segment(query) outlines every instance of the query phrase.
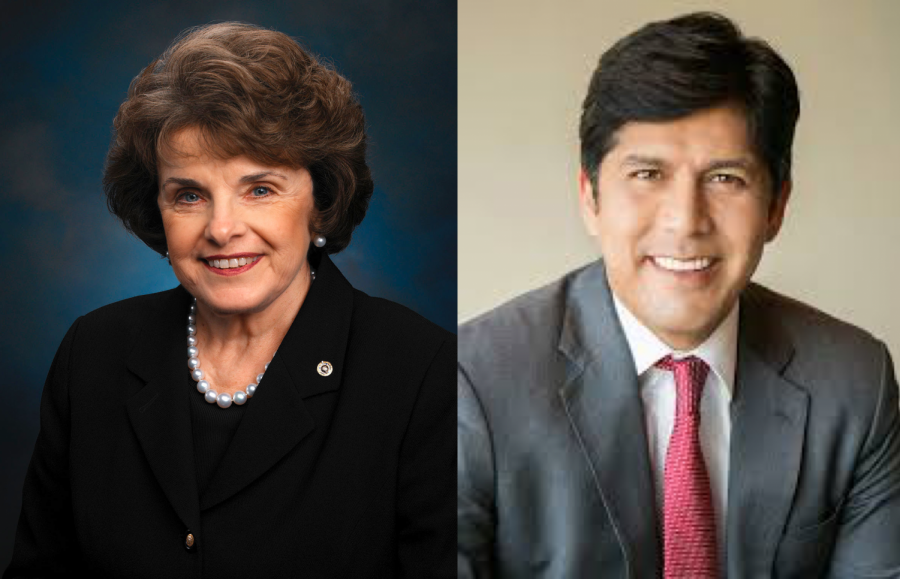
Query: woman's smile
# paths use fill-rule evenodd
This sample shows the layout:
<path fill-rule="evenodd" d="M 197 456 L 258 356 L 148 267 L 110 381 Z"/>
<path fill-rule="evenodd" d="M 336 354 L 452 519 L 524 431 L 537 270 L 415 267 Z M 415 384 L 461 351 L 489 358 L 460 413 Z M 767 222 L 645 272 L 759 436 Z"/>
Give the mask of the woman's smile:
<path fill-rule="evenodd" d="M 256 254 L 237 254 L 230 256 L 224 256 L 218 255 L 200 259 L 209 271 L 221 276 L 233 276 L 241 274 L 249 270 L 257 264 L 263 256 Z"/>

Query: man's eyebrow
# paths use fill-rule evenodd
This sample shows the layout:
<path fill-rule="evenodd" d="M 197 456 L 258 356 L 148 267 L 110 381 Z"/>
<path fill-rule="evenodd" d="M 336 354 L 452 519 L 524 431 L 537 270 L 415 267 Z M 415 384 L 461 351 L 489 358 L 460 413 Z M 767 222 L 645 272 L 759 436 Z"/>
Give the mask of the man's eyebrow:
<path fill-rule="evenodd" d="M 269 177 L 277 177 L 287 181 L 287 177 L 279 173 L 272 171 L 267 171 L 263 172 L 244 176 L 240 179 L 240 183 L 244 184 L 253 182 L 258 181 L 264 178 Z"/>
<path fill-rule="evenodd" d="M 663 166 L 667 164 L 662 158 L 638 154 L 629 154 L 624 157 L 621 164 L 628 166 L 645 166 L 649 165 L 654 166 Z"/>
<path fill-rule="evenodd" d="M 713 160 L 704 167 L 704 172 L 708 172 L 723 169 L 741 169 L 748 172 L 752 171 L 756 165 L 753 160 L 745 157 L 737 157 L 735 158 L 729 158 Z M 658 167 L 667 165 L 666 161 L 659 157 L 637 154 L 629 154 L 623 158 L 622 164 L 626 166 L 649 166 Z"/>
<path fill-rule="evenodd" d="M 706 172 L 722 169 L 741 169 L 748 172 L 751 172 L 755 166 L 752 160 L 745 158 L 735 158 L 733 159 L 722 159 L 713 161 L 706 166 L 705 171 Z"/>

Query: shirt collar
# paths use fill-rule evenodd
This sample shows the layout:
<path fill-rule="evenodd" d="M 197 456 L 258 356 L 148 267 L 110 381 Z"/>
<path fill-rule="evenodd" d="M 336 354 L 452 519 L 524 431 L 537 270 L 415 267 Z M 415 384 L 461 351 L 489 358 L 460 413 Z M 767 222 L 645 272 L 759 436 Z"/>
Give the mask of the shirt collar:
<path fill-rule="evenodd" d="M 736 366 L 739 311 L 739 299 L 735 304 L 725 318 L 708 338 L 696 348 L 688 352 L 674 351 L 633 315 L 613 293 L 614 304 L 633 358 L 638 376 L 643 374 L 662 358 L 670 354 L 677 358 L 694 355 L 705 361 L 726 387 L 729 397 L 733 394 Z"/>

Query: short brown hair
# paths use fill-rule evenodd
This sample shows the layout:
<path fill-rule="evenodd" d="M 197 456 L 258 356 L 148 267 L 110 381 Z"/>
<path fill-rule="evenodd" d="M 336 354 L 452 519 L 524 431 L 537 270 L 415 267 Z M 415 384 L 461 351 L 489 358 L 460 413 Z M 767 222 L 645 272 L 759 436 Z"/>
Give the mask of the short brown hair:
<path fill-rule="evenodd" d="M 167 251 L 161 216 L 157 205 L 158 185 L 157 162 L 159 148 L 181 129 L 197 127 L 212 154 L 227 159 L 241 154 L 263 164 L 307 168 L 312 176 L 316 213 L 313 228 L 328 239 L 323 251 L 334 253 L 346 248 L 355 227 L 363 220 L 374 185 L 365 159 L 366 139 L 364 113 L 352 90 L 351 83 L 284 34 L 241 23 L 222 23 L 189 29 L 131 82 L 127 98 L 114 118 L 114 134 L 107 158 L 103 182 L 109 208 L 135 236 L 162 255 Z"/>

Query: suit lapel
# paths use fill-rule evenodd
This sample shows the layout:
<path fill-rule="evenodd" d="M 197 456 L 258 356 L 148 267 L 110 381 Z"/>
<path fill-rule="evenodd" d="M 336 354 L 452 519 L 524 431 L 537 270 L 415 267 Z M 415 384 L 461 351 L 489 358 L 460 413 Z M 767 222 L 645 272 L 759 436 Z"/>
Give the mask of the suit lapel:
<path fill-rule="evenodd" d="M 153 313 L 148 324 L 142 331 L 143 340 L 133 349 L 127 360 L 127 368 L 146 382 L 145 386 L 130 398 L 126 404 L 128 415 L 137 438 L 151 468 L 165 495 L 186 527 L 195 529 L 199 527 L 198 495 L 195 471 L 187 382 L 185 318 L 187 314 L 190 296 L 181 286 L 166 295 L 161 310 Z"/>
<path fill-rule="evenodd" d="M 617 536 L 631 577 L 658 577 L 661 572 L 661 553 L 658 521 L 640 391 L 633 361 L 615 311 L 602 263 L 588 268 L 574 280 L 569 292 L 559 348 L 569 361 L 567 377 L 560 394 L 579 444 L 596 482 L 599 492 Z"/>
<path fill-rule="evenodd" d="M 803 449 L 809 397 L 804 390 L 785 379 L 783 373 L 793 354 L 793 346 L 770 312 L 763 312 L 752 285 L 742 296 L 735 395 L 732 404 L 732 426 L 727 521 L 727 564 L 730 576 L 770 576 L 777 546 L 789 513 L 797 483 Z"/>
<path fill-rule="evenodd" d="M 200 506 L 203 511 L 229 498 L 261 476 L 281 459 L 317 427 L 305 406 L 304 398 L 337 389 L 341 382 L 353 308 L 353 289 L 327 256 L 322 256 L 316 277 L 302 306 L 265 374 L 257 393 L 249 403 L 229 448 L 212 478 Z M 321 376 L 316 367 L 323 361 L 331 362 L 334 371 L 328 376 Z"/>

